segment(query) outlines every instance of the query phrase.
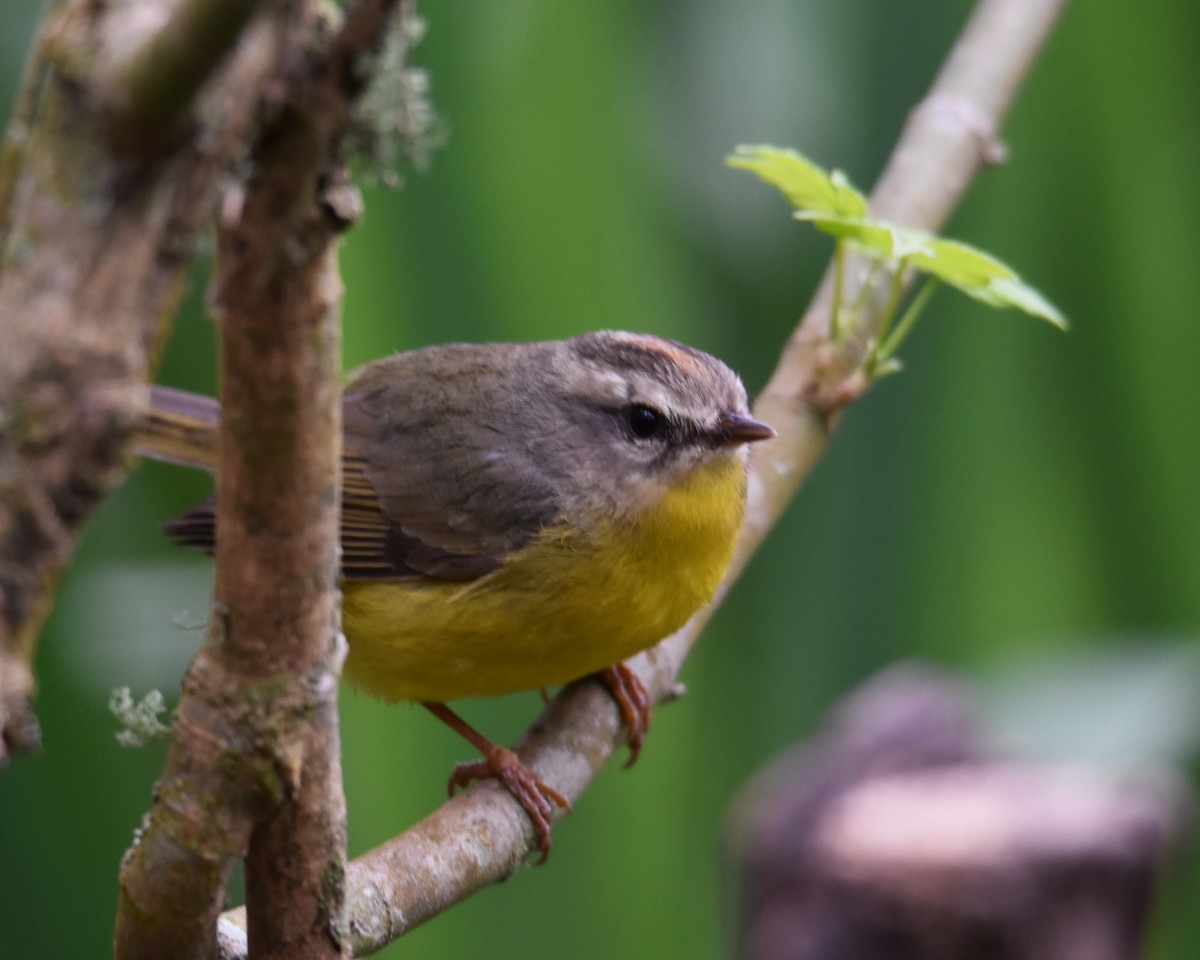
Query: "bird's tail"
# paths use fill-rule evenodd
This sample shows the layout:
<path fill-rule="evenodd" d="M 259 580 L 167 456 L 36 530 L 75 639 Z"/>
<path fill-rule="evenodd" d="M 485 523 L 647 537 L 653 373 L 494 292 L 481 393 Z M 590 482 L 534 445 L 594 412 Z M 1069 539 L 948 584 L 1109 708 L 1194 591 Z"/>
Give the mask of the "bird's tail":
<path fill-rule="evenodd" d="M 142 456 L 215 472 L 217 463 L 217 427 L 220 409 L 218 402 L 210 398 L 162 386 L 152 386 L 149 408 L 135 440 L 135 451 Z"/>

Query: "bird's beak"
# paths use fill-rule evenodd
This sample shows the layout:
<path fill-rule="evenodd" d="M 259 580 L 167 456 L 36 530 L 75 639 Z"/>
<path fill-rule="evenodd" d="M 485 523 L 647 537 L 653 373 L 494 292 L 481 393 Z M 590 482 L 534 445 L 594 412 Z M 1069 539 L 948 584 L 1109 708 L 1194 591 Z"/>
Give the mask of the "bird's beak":
<path fill-rule="evenodd" d="M 730 411 L 724 411 L 718 420 L 715 433 L 719 443 L 726 446 L 731 446 L 760 441 L 774 437 L 778 434 L 772 427 L 746 415 Z"/>

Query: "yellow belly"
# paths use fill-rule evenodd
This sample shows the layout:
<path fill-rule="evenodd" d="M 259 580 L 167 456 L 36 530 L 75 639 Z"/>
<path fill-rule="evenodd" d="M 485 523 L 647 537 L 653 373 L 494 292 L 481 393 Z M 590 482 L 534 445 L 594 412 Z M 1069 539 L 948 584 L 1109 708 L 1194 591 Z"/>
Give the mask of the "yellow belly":
<path fill-rule="evenodd" d="M 446 701 L 463 697 L 490 696 L 563 683 L 604 668 L 649 647 L 678 628 L 711 597 L 728 564 L 741 522 L 745 484 L 744 467 L 733 458 L 720 457 L 664 496 L 631 523 L 606 520 L 585 531 L 547 530 L 494 574 L 469 584 L 422 581 L 400 583 L 349 582 L 344 585 L 343 622 L 349 645 L 346 678 L 370 694 L 387 699 Z"/>

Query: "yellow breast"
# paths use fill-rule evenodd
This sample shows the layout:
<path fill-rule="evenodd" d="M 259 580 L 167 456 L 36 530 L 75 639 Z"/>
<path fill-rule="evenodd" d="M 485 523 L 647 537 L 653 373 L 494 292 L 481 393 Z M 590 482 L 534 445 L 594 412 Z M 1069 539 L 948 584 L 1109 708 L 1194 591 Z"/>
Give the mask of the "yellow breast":
<path fill-rule="evenodd" d="M 744 510 L 745 469 L 735 458 L 721 456 L 699 469 L 631 521 L 602 520 L 578 531 L 559 526 L 545 531 L 495 573 L 469 584 L 426 581 L 396 583 L 350 582 L 343 585 L 343 624 L 350 646 L 345 676 L 366 692 L 387 699 L 446 701 L 464 697 L 495 695 L 563 683 L 600 670 L 656 643 L 679 627 L 711 597 L 730 560 Z"/>

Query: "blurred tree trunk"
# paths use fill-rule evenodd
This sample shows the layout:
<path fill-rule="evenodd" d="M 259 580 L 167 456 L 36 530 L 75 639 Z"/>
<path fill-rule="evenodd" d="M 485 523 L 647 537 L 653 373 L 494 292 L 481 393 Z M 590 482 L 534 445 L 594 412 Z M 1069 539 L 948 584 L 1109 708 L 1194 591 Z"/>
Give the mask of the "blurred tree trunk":
<path fill-rule="evenodd" d="M 31 662 L 39 633 L 52 605 L 55 585 L 94 506 L 128 471 L 128 440 L 139 419 L 146 380 L 175 309 L 195 241 L 215 206 L 217 187 L 249 134 L 259 103 L 245 91 L 260 89 L 279 68 L 269 28 L 261 24 L 255 42 L 233 49 L 254 4 L 219 4 L 218 27 L 189 36 L 186 69 L 179 69 L 178 37 L 149 32 L 135 14 L 154 5 L 143 3 L 107 15 L 100 4 L 78 2 L 57 7 L 44 24 L 41 42 L 28 67 L 0 169 L 0 316 L 4 316 L 6 348 L 0 356 L 0 720 L 0 755 L 35 750 L 41 740 L 31 704 L 35 684 Z M 200 139 L 190 123 L 197 110 L 218 118 Z M 200 90 L 196 71 L 213 76 Z"/>
<path fill-rule="evenodd" d="M 818 735 L 759 774 L 735 805 L 731 831 L 739 888 L 738 956 L 744 960 L 1132 960 L 1140 954 L 1156 877 L 1182 831 L 1183 798 L 1159 779 L 1141 780 L 1072 767 L 1033 766 L 987 755 L 966 688 L 954 679 L 923 668 L 899 665 L 875 678 L 834 707 Z"/>

